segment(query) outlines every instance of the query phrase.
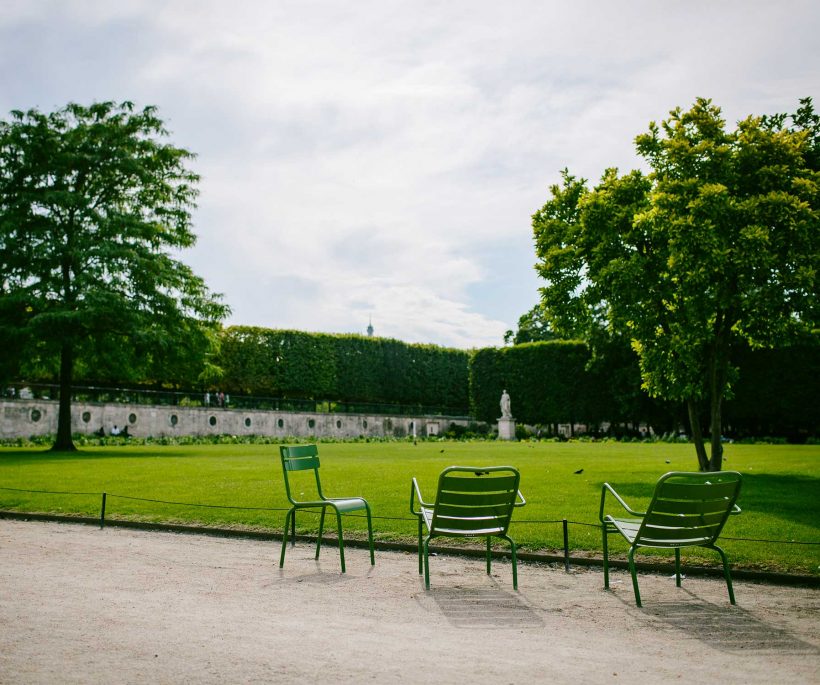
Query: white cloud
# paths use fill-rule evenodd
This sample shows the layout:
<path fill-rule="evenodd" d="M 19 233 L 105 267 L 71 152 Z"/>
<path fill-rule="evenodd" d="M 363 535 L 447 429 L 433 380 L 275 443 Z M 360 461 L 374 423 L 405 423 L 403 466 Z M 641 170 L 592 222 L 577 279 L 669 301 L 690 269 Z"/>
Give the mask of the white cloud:
<path fill-rule="evenodd" d="M 818 12 L 813 3 L 683 2 L 448 2 L 260 2 L 184 1 L 74 2 L 10 2 L 0 19 L 0 74 L 9 85 L 0 95 L 2 108 L 55 107 L 69 100 L 127 99 L 158 105 L 178 144 L 197 151 L 202 193 L 196 219 L 199 244 L 186 259 L 233 307 L 232 323 L 338 331 L 363 331 L 370 316 L 379 335 L 467 347 L 501 343 L 503 333 L 536 301 L 530 219 L 564 166 L 595 181 L 607 166 L 637 167 L 632 139 L 676 105 L 686 107 L 698 96 L 713 97 L 731 122 L 747 114 L 794 109 L 798 98 L 816 91 Z"/>

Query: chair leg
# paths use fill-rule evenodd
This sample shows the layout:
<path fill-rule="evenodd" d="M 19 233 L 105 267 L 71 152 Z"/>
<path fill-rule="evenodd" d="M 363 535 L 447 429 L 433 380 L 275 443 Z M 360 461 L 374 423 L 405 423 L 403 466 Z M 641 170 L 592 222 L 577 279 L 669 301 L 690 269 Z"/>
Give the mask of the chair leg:
<path fill-rule="evenodd" d="M 283 531 L 282 547 L 281 551 L 280 560 L 280 568 L 282 568 L 284 564 L 288 535 L 288 529 L 290 521 L 294 513 L 294 509 L 293 508 L 288 511 L 286 516 L 285 525 Z"/>
<path fill-rule="evenodd" d="M 513 584 L 514 590 L 518 591 L 517 570 L 517 561 L 516 544 L 512 539 L 508 537 L 507 539 L 511 546 L 511 558 L 512 564 Z"/>
<path fill-rule="evenodd" d="M 603 558 L 604 582 L 604 589 L 609 590 L 609 575 L 608 552 L 608 534 L 605 522 L 602 526 Z"/>
<path fill-rule="evenodd" d="M 422 520 L 420 515 L 418 521 L 418 553 L 419 575 L 422 575 L 423 571 L 423 553 L 422 530 Z"/>
<path fill-rule="evenodd" d="M 488 536 L 486 539 L 486 567 L 487 575 L 491 575 L 491 538 Z"/>
<path fill-rule="evenodd" d="M 368 530 L 368 534 L 370 557 L 371 565 L 375 566 L 374 545 L 372 523 L 370 507 L 366 503 L 366 509 Z"/>
<path fill-rule="evenodd" d="M 321 512 L 318 532 L 315 559 L 319 558 L 322 540 L 324 523 L 326 511 L 326 507 L 322 507 Z"/>
<path fill-rule="evenodd" d="M 295 506 L 292 510 L 291 525 L 291 546 L 295 546 L 296 531 L 295 516 L 296 509 Z"/>
<path fill-rule="evenodd" d="M 341 572 L 346 573 L 344 553 L 344 549 L 343 532 L 340 512 L 336 508 L 336 512 L 338 535 L 340 556 L 341 566 Z"/>
<path fill-rule="evenodd" d="M 720 555 L 723 563 L 724 575 L 727 585 L 728 592 L 731 604 L 734 605 L 736 604 L 728 562 L 725 552 L 721 548 L 714 544 L 713 547 Z"/>
<path fill-rule="evenodd" d="M 675 548 L 675 566 L 676 586 L 681 588 L 681 581 L 680 558 L 680 548 Z"/>
<path fill-rule="evenodd" d="M 425 582 L 425 588 L 429 590 L 430 586 L 429 575 L 429 545 L 430 539 L 428 536 L 423 543 L 424 576 Z"/>
<path fill-rule="evenodd" d="M 634 594 L 635 594 L 636 606 L 641 607 L 642 606 L 638 584 L 634 559 L 634 554 L 637 549 L 633 546 L 629 549 L 628 557 L 629 567 L 632 578 Z"/>

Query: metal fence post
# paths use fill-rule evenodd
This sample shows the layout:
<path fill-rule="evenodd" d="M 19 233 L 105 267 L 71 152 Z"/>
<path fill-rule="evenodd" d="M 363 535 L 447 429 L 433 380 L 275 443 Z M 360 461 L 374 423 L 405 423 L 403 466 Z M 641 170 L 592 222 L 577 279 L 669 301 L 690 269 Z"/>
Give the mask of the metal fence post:
<path fill-rule="evenodd" d="M 105 519 L 106 499 L 106 494 L 104 491 L 102 494 L 102 500 L 100 516 L 100 529 L 104 528 Z"/>
<path fill-rule="evenodd" d="M 569 555 L 568 526 L 568 519 L 562 519 L 563 535 L 564 557 L 565 570 L 568 574 L 570 570 Z"/>

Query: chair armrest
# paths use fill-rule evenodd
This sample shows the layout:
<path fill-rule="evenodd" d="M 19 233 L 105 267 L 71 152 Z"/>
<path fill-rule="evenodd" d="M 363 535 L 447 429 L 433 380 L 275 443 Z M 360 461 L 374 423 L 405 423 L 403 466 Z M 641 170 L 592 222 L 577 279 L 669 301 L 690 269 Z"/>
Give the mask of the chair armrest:
<path fill-rule="evenodd" d="M 415 510 L 414 505 L 416 499 L 420 505 L 424 507 L 431 507 L 435 505 L 425 502 L 422 497 L 416 478 L 414 476 L 411 483 L 410 500 L 410 513 L 420 517 L 421 511 Z"/>
<path fill-rule="evenodd" d="M 604 524 L 604 516 L 605 500 L 607 492 L 610 492 L 621 506 L 629 513 L 635 516 L 645 516 L 646 512 L 634 511 L 625 501 L 608 483 L 603 483 L 602 490 L 599 514 L 599 520 Z"/>
<path fill-rule="evenodd" d="M 520 502 L 516 501 L 514 504 L 514 507 L 522 507 L 526 505 L 526 501 L 519 489 L 517 492 L 517 497 L 520 498 Z"/>
<path fill-rule="evenodd" d="M 732 510 L 730 511 L 730 515 L 736 515 L 741 513 L 742 509 L 736 504 L 734 504 Z"/>

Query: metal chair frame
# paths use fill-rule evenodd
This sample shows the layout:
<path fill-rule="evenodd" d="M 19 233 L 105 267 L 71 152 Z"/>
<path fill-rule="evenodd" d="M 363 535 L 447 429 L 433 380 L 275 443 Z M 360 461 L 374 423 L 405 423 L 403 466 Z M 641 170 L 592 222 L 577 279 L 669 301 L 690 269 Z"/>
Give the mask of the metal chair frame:
<path fill-rule="evenodd" d="M 715 544 L 729 516 L 741 512 L 736 503 L 742 483 L 742 475 L 734 471 L 717 472 L 670 472 L 661 477 L 657 483 L 652 499 L 646 511 L 637 511 L 631 508 L 609 483 L 603 483 L 599 514 L 602 530 L 604 574 L 604 588 L 609 589 L 608 535 L 619 533 L 629 544 L 628 561 L 637 607 L 642 606 L 634 558 L 636 550 L 641 547 L 671 549 L 675 551 L 675 575 L 677 587 L 681 587 L 680 548 L 697 546 L 714 550 L 720 555 L 731 604 L 736 604 L 727 557 L 724 551 Z M 635 518 L 617 518 L 605 513 L 606 495 L 610 493 L 624 509 Z"/>
<path fill-rule="evenodd" d="M 425 586 L 429 590 L 429 548 L 431 540 L 436 537 L 486 537 L 486 562 L 487 574 L 491 574 L 491 538 L 497 537 L 507 541 L 511 548 L 513 586 L 517 591 L 517 567 L 516 544 L 507 534 L 514 508 L 524 506 L 526 502 L 519 490 L 520 475 L 516 469 L 509 466 L 488 467 L 452 466 L 440 473 L 435 503 L 424 502 L 416 477 L 412 479 L 410 495 L 410 512 L 418 517 L 418 539 L 419 575 L 424 574 Z M 428 529 L 428 535 L 423 537 L 423 525 Z"/>
<path fill-rule="evenodd" d="M 296 511 L 300 509 L 321 509 L 315 559 L 319 558 L 324 527 L 325 515 L 328 508 L 333 509 L 336 517 L 341 568 L 342 573 L 346 573 L 343 532 L 341 514 L 356 511 L 365 510 L 367 520 L 370 557 L 371 566 L 375 564 L 371 510 L 367 501 L 361 497 L 345 498 L 329 498 L 323 494 L 319 472 L 320 464 L 317 445 L 289 446 L 291 445 L 280 446 L 280 454 L 287 497 L 292 506 L 286 515 L 280 560 L 280 569 L 284 564 L 289 529 L 291 530 L 292 546 L 295 545 L 295 521 Z M 290 489 L 289 472 L 312 470 L 314 475 L 318 500 L 296 501 Z"/>

